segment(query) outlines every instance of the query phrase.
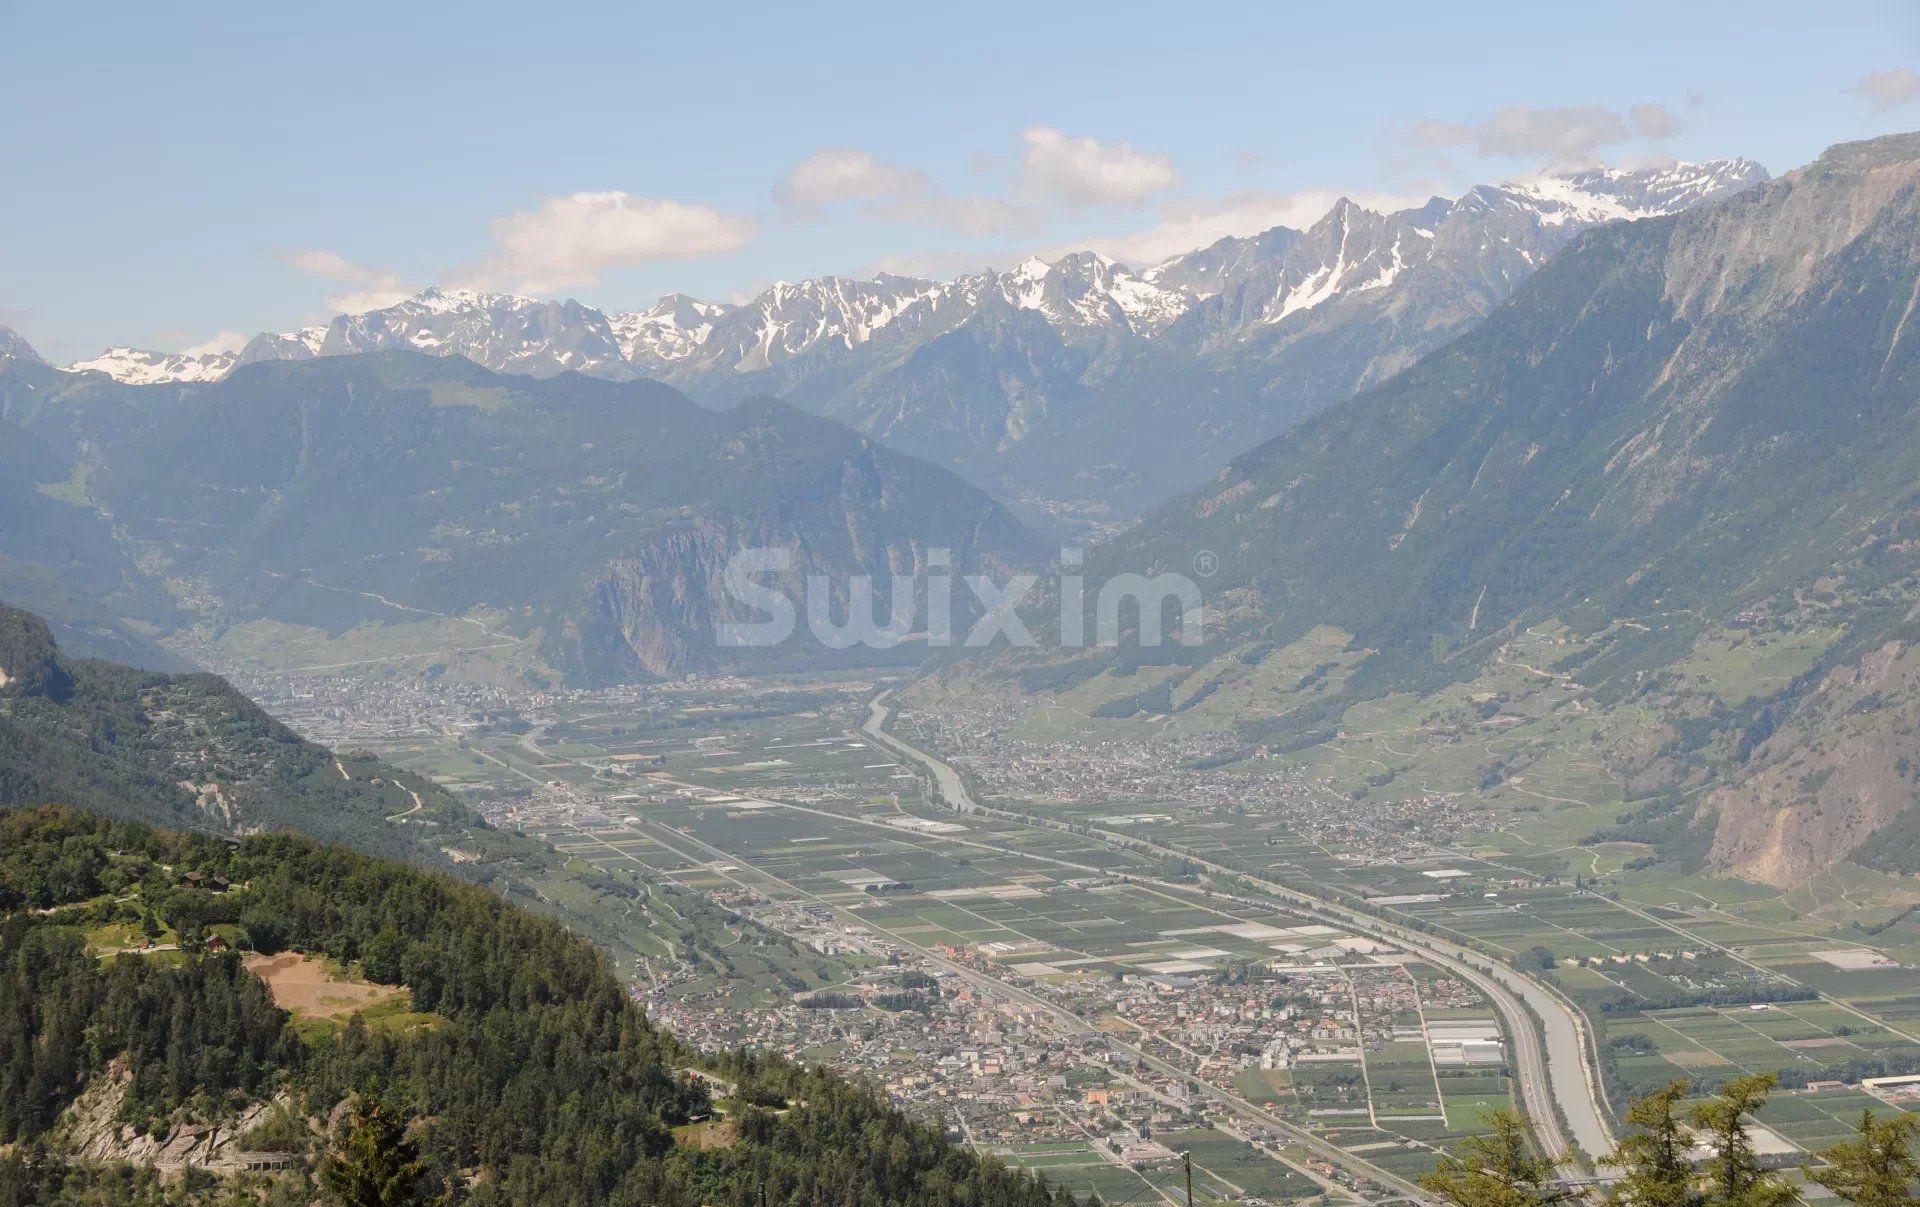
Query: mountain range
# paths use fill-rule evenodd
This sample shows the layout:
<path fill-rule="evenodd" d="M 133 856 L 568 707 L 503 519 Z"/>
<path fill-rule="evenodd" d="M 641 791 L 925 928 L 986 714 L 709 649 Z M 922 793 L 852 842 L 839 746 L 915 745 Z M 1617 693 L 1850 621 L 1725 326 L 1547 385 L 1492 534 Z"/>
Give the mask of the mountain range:
<path fill-rule="evenodd" d="M 1201 480 L 1230 458 L 1366 385 L 1385 379 L 1477 322 L 1576 233 L 1600 223 L 1670 214 L 1751 186 L 1767 174 L 1748 160 L 1731 160 L 1630 171 L 1594 170 L 1481 188 L 1396 213 L 1376 213 L 1344 199 L 1304 232 L 1280 226 L 1250 238 L 1231 238 L 1139 271 L 1088 251 L 937 281 L 889 275 L 779 283 L 739 306 L 670 295 L 638 313 L 606 313 L 584 305 L 468 290 L 432 289 L 396 305 L 285 334 L 261 334 L 236 353 L 191 356 L 116 349 L 69 367 L 133 383 L 216 380 L 240 365 L 394 350 L 463 356 L 496 371 L 546 377 L 570 371 L 619 380 L 643 377 L 667 381 L 711 406 L 768 393 L 958 472 L 1041 521 L 1103 532 Z"/>
<path fill-rule="evenodd" d="M 1075 689 L 1080 707 L 1208 726 L 1257 746 L 1313 746 L 1336 737 L 1348 709 L 1365 700 L 1419 698 L 1442 734 L 1500 711 L 1514 665 L 1561 691 L 1557 727 L 1533 757 L 1558 758 L 1575 731 L 1642 811 L 1639 829 L 1748 879 L 1793 886 L 1845 859 L 1891 870 L 1920 869 L 1920 811 L 1913 810 L 1920 737 L 1910 719 L 1920 695 L 1920 336 L 1920 134 L 1839 146 L 1781 179 L 1684 213 L 1589 229 L 1476 328 L 1407 370 L 1267 442 L 1100 550 L 1088 575 L 1189 567 L 1200 549 L 1216 555 L 1208 641 L 1200 647 L 1005 656 L 994 673 L 1044 697 Z M 1310 647 L 1339 651 L 1273 708 L 1231 708 Z M 1481 792 L 1525 765 L 1486 768 Z M 1730 677 L 1728 664 L 1769 668 Z"/>

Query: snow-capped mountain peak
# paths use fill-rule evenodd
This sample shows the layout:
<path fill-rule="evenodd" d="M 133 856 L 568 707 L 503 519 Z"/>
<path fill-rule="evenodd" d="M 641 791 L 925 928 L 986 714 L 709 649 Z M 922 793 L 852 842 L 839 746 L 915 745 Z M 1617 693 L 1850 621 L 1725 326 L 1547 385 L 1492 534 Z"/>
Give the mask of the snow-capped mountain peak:
<path fill-rule="evenodd" d="M 438 314 L 447 314 L 475 310 L 516 310 L 547 305 L 542 300 L 522 295 L 498 293 L 472 289 L 433 286 L 391 308 Z"/>
<path fill-rule="evenodd" d="M 231 352 L 209 353 L 168 353 L 115 346 L 90 359 L 75 362 L 67 366 L 69 371 L 102 373 L 126 384 L 145 385 L 179 381 L 190 382 L 214 381 L 224 377 L 236 365 L 238 354 Z"/>
<path fill-rule="evenodd" d="M 1259 327 L 1304 322 L 1345 298 L 1385 296 L 1407 274 L 1451 273 L 1473 297 L 1488 280 L 1509 288 L 1579 231 L 1597 223 L 1672 213 L 1764 180 L 1767 173 L 1749 160 L 1728 160 L 1636 170 L 1597 169 L 1474 188 L 1455 201 L 1438 198 L 1414 209 L 1384 215 L 1343 197 L 1305 231 L 1282 227 L 1217 243 L 1139 271 L 1099 253 L 1082 251 L 1049 259 L 1034 255 L 1004 271 L 987 270 L 943 282 L 886 274 L 860 279 L 827 276 L 774 284 L 743 305 L 729 306 L 674 294 L 642 310 L 611 315 L 579 303 L 460 288 L 431 288 L 391 306 L 287 333 L 259 335 L 236 357 L 190 357 L 117 348 L 74 368 L 108 373 L 123 381 L 210 380 L 238 364 L 394 349 L 463 356 L 496 370 L 541 375 L 573 371 L 619 378 L 653 374 L 684 383 L 779 370 L 771 389 L 806 376 L 813 357 L 839 358 L 865 347 L 911 347 L 964 324 L 984 305 L 1036 312 L 1066 341 L 1086 345 L 1155 338 L 1175 328 L 1203 347 L 1232 344 Z"/>
<path fill-rule="evenodd" d="M 22 337 L 8 327 L 0 326 L 0 361 L 11 359 L 39 363 L 44 363 L 43 359 L 35 349 Z"/>
<path fill-rule="evenodd" d="M 1769 174 L 1752 160 L 1733 159 L 1695 163 L 1679 162 L 1663 167 L 1640 169 L 1597 169 L 1544 175 L 1476 190 L 1490 196 L 1503 196 L 1535 211 L 1538 221 L 1547 226 L 1587 225 L 1668 215 L 1766 180 Z"/>
<path fill-rule="evenodd" d="M 628 359 L 637 363 L 657 361 L 671 364 L 695 354 L 713 333 L 715 321 L 732 308 L 676 293 L 665 296 L 644 311 L 609 315 L 609 325 Z"/>
<path fill-rule="evenodd" d="M 749 302 L 718 316 L 715 332 L 706 340 L 709 350 L 699 363 L 738 372 L 752 372 L 776 366 L 817 350 L 850 350 L 873 340 L 944 287 L 932 281 L 883 273 L 869 280 L 824 276 L 794 283 L 778 282 Z"/>
<path fill-rule="evenodd" d="M 1052 263 L 1036 255 L 1028 257 L 1007 274 L 1012 278 L 1024 281 L 1037 282 L 1051 274 L 1053 267 Z"/>
<path fill-rule="evenodd" d="M 1054 327 L 1070 334 L 1113 334 L 1152 335 L 1165 328 L 1191 305 L 1195 296 L 1182 289 L 1162 286 L 1101 253 L 1081 250 L 1050 261 L 1033 256 L 1004 273 L 989 272 L 958 282 L 969 296 L 994 298 L 1012 307 L 1038 312 Z"/>
<path fill-rule="evenodd" d="M 1255 328 L 1280 324 L 1343 299 L 1387 289 L 1409 271 L 1448 276 L 1476 297 L 1481 289 L 1471 281 L 1498 279 L 1510 287 L 1583 229 L 1605 222 L 1657 217 L 1724 196 L 1766 179 L 1765 171 L 1749 160 L 1729 160 L 1637 170 L 1603 169 L 1541 176 L 1521 182 L 1475 187 L 1453 202 L 1438 197 L 1416 208 L 1383 215 L 1343 197 L 1303 233 L 1279 228 L 1251 238 L 1229 239 L 1155 266 L 1145 277 L 1153 283 L 1179 287 L 1206 300 L 1197 337 L 1203 345 L 1237 342 Z"/>
<path fill-rule="evenodd" d="M 440 355 L 460 355 L 497 370 L 545 377 L 569 370 L 625 378 L 636 372 L 604 313 L 573 301 L 547 301 L 523 296 L 462 289 L 430 288 L 392 306 L 362 313 L 336 316 L 327 326 L 288 334 L 258 336 L 242 351 L 239 362 L 298 359 L 405 348 Z"/>

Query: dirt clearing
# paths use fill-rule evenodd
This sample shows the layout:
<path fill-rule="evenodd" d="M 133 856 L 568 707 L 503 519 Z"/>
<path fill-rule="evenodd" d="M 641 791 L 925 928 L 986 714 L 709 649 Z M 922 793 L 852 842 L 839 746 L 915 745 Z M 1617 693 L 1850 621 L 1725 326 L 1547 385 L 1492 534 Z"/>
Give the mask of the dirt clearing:
<path fill-rule="evenodd" d="M 321 962 L 299 953 L 288 952 L 272 956 L 252 955 L 246 958 L 244 966 L 263 980 L 270 990 L 276 1005 L 306 1017 L 327 1018 L 349 1014 L 407 994 L 407 989 L 338 977 Z"/>

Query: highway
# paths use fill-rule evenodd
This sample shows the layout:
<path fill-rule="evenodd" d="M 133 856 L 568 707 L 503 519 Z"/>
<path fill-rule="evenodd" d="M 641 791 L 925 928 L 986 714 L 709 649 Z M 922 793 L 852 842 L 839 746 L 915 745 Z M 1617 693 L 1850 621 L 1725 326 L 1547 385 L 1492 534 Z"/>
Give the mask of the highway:
<path fill-rule="evenodd" d="M 1124 848 L 1145 849 L 1251 883 L 1278 900 L 1305 907 L 1361 933 L 1405 946 L 1478 987 L 1496 1005 L 1511 1042 L 1516 1083 L 1542 1146 L 1556 1160 L 1581 1154 L 1595 1164 L 1615 1147 L 1612 1130 L 1598 1100 L 1595 1071 L 1589 1059 L 1584 1022 L 1573 1007 L 1547 987 L 1488 957 L 1443 939 L 1421 933 L 1235 868 L 1127 835 L 1081 825 L 1072 830 Z M 949 808 L 1065 831 L 1065 823 L 978 803 L 971 797 L 961 776 L 947 763 L 891 734 L 885 727 L 891 716 L 887 691 L 874 697 L 862 733 L 929 772 L 940 800 Z"/>

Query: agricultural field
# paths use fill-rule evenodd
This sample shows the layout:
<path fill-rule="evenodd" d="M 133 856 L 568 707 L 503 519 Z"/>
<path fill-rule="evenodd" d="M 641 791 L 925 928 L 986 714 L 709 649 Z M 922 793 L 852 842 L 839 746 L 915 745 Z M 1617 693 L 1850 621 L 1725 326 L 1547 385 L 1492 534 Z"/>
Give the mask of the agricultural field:
<path fill-rule="evenodd" d="M 1285 909 L 1210 892 L 1196 865 L 1128 838 L 1339 898 L 1472 945 L 1554 981 L 1600 1025 L 1613 1102 L 1684 1076 L 1704 1090 L 1743 1070 L 1778 1069 L 1789 1087 L 1920 1067 L 1920 924 L 1905 916 L 1849 914 L 1844 902 L 1879 889 L 1863 868 L 1797 899 L 1759 886 L 1680 873 L 1636 842 L 1581 843 L 1620 813 L 1621 801 L 1581 759 L 1547 754 L 1483 791 L 1438 791 L 1503 749 L 1567 724 L 1575 688 L 1556 678 L 1555 659 L 1578 654 L 1567 635 L 1541 632 L 1489 670 L 1504 696 L 1444 703 L 1500 737 L 1432 762 L 1436 701 L 1390 698 L 1348 714 L 1331 763 L 1247 761 L 1199 783 L 1132 753 L 1087 764 L 1085 790 L 999 797 L 1081 833 L 936 807 L 918 773 L 857 733 L 872 681 L 797 678 L 756 684 L 676 685 L 614 700 L 559 692 L 512 727 L 396 738 L 378 753 L 464 792 L 498 823 L 544 837 L 572 859 L 568 874 L 518 891 L 579 918 L 644 981 L 690 1009 L 777 1010 L 810 994 L 856 991 L 903 956 L 943 960 L 1080 1012 L 1105 1032 L 1396 1174 L 1417 1173 L 1512 1098 L 1498 1026 L 1486 1004 L 1434 1002 L 1438 974 Z M 1289 997 L 1347 1004 L 1352 1054 L 1276 1063 L 1119 987 L 1169 982 L 1213 999 L 1244 978 L 1260 986 L 1231 1006 L 1270 1014 Z M 1752 649 L 1703 649 L 1700 672 L 1735 699 L 1797 666 L 1806 649 L 1786 642 L 1759 660 Z M 1103 1187 L 1141 1180 L 1082 1144 L 1060 1160 Z M 1327 680 L 1345 673 L 1336 633 L 1287 656 Z M 859 1060 L 860 1044 L 816 1027 L 797 1050 L 835 1061 Z M 1019 749 L 955 761 L 982 789 L 991 785 L 988 757 L 1028 775 Z M 1407 998 L 1361 999 L 1384 972 Z M 1142 722 L 1118 717 L 1097 723 L 1120 734 Z M 1469 1062 L 1461 1039 L 1492 1043 Z"/>
<path fill-rule="evenodd" d="M 941 964 L 1072 1017 L 1084 1028 L 1178 1067 L 1304 1133 L 1323 1137 L 1370 1167 L 1413 1178 L 1512 1097 L 1495 1012 L 1469 989 L 1401 953 L 1275 905 L 1210 893 L 1193 866 L 1084 836 L 935 807 L 919 774 L 857 733 L 859 694 L 799 686 L 745 696 L 684 690 L 666 708 L 565 700 L 530 716 L 525 729 L 388 745 L 381 754 L 464 790 L 497 821 L 545 838 L 582 867 L 638 888 L 647 934 L 671 936 L 636 965 L 643 975 L 698 964 L 668 991 L 681 1008 L 759 1011 L 820 993 L 853 993 L 904 958 Z M 1196 1196 L 1351 1199 L 1324 1159 L 1250 1113 L 1203 1108 L 1188 1088 L 1144 1069 L 1069 1075 L 1067 1093 L 1102 1090 L 1175 1122 L 1196 1163 Z M 1035 1125 L 1001 1127 L 975 1114 L 976 1142 L 1118 1199 L 1160 1184 L 1152 1161 L 1135 1168 L 1057 1119 L 1043 1121 L 1033 1144 L 1018 1140 Z M 1291 1057 L 1257 1052 L 1276 1030 L 1314 1021 L 1327 1062 L 1285 1067 Z M 872 1046 L 823 1033 L 803 1050 L 839 1062 L 873 1060 Z M 716 913 L 702 928 L 674 914 L 692 899 Z M 1465 1058 L 1463 1038 L 1481 1045 Z"/>

